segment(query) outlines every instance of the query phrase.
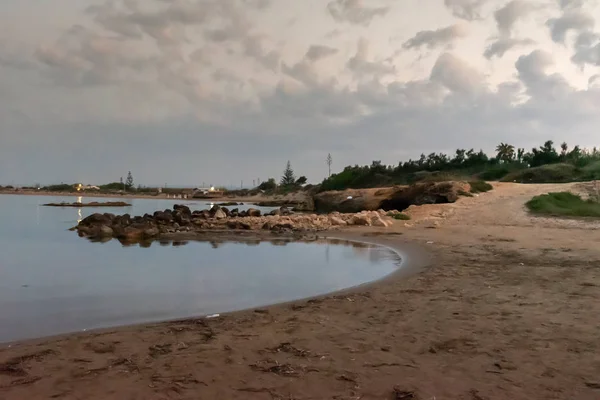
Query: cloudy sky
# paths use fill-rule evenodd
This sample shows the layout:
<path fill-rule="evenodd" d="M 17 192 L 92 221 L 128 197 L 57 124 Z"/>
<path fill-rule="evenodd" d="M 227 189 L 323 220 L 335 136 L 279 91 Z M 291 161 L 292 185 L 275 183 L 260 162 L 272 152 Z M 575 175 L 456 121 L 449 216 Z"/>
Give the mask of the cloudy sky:
<path fill-rule="evenodd" d="M 548 139 L 591 147 L 600 144 L 600 26 L 600 4 L 590 0 L 244 0 L 1 0 L 0 5 L 0 184 L 24 184 L 80 181 L 92 183 L 115 181 L 131 170 L 138 184 L 236 184 L 280 175 L 288 159 L 298 173 L 317 183 L 327 174 L 326 155 L 332 153 L 334 172 L 349 164 L 365 164 L 377 159 L 389 164 L 434 151 L 452 152 L 458 147 L 482 149 L 491 153 L 499 141 L 530 148 Z"/>

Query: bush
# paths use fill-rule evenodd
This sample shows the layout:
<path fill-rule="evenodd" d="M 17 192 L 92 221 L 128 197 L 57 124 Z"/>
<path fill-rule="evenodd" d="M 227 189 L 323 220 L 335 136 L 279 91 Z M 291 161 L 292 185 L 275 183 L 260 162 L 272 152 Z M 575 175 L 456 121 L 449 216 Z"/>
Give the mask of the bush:
<path fill-rule="evenodd" d="M 582 168 L 582 172 L 581 179 L 584 180 L 600 180 L 600 161 L 596 161 Z"/>
<path fill-rule="evenodd" d="M 532 212 L 536 214 L 558 216 L 585 217 L 600 217 L 600 203 L 590 200 L 584 200 L 579 196 L 569 192 L 557 192 L 536 196 L 526 203 L 527 208 Z"/>
<path fill-rule="evenodd" d="M 472 193 L 480 193 L 487 192 L 493 189 L 492 185 L 484 181 L 472 181 L 468 182 L 471 188 L 470 191 Z"/>
<path fill-rule="evenodd" d="M 514 173 L 526 169 L 526 165 L 518 163 L 512 163 L 508 164 L 499 164 L 492 166 L 488 169 L 478 174 L 477 178 L 487 181 L 496 181 L 500 180 L 510 173 Z"/>
<path fill-rule="evenodd" d="M 44 187 L 43 190 L 53 192 L 74 192 L 75 190 L 74 186 L 69 184 L 59 184 L 57 185 L 52 185 Z"/>
<path fill-rule="evenodd" d="M 408 215 L 403 213 L 398 212 L 396 213 L 391 212 L 387 214 L 387 215 L 397 220 L 409 220 L 412 218 Z"/>
<path fill-rule="evenodd" d="M 519 183 L 564 183 L 576 181 L 580 179 L 579 170 L 574 166 L 570 164 L 550 164 L 514 172 L 507 175 L 502 181 L 505 182 L 511 182 L 515 181 Z"/>

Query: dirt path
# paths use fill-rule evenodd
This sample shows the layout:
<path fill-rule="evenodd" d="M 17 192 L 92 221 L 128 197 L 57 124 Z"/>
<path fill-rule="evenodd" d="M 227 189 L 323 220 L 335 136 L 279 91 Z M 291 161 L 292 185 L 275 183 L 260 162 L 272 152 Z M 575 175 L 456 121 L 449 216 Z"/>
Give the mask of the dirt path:
<path fill-rule="evenodd" d="M 404 241 L 426 247 L 435 256 L 435 265 L 420 274 L 406 279 L 391 279 L 357 292 L 205 320 L 190 320 L 28 343 L 0 350 L 0 399 L 357 399 L 466 399 L 543 399 L 596 400 L 600 398 L 600 224 L 596 222 L 534 218 L 527 215 L 522 204 L 536 194 L 567 189 L 580 190 L 573 185 L 535 185 L 502 184 L 494 191 L 450 205 L 420 207 L 409 211 L 415 218 L 406 225 L 400 221 L 393 229 L 347 232 L 348 237 L 360 236 L 392 246 Z"/>

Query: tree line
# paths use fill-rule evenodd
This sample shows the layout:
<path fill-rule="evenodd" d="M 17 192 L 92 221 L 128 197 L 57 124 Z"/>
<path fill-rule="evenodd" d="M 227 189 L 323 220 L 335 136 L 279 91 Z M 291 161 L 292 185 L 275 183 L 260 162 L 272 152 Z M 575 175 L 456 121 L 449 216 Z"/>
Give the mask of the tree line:
<path fill-rule="evenodd" d="M 410 159 L 393 166 L 383 164 L 379 161 L 373 161 L 371 165 L 363 166 L 358 165 L 345 167 L 341 172 L 331 175 L 322 182 L 320 190 L 340 190 L 348 188 L 358 188 L 371 187 L 389 184 L 406 184 L 419 180 L 419 176 L 429 173 L 450 172 L 463 175 L 476 176 L 481 179 L 492 180 L 500 179 L 513 171 L 553 164 L 566 163 L 580 169 L 600 161 L 600 152 L 595 146 L 592 150 L 582 149 L 579 145 L 569 149 L 568 143 L 562 143 L 557 150 L 553 141 L 549 140 L 542 145 L 529 151 L 507 143 L 501 143 L 497 146 L 495 155 L 490 157 L 482 150 L 476 151 L 472 149 L 457 149 L 454 154 L 437 153 L 433 152 L 427 155 L 423 154 L 416 160 Z"/>

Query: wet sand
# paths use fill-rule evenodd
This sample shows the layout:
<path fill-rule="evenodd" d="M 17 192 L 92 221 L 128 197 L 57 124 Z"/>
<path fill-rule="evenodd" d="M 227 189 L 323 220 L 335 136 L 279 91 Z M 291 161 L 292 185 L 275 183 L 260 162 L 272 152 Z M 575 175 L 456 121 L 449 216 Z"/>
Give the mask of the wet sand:
<path fill-rule="evenodd" d="M 360 239 L 397 248 L 424 248 L 433 258 L 432 265 L 409 277 L 399 274 L 361 288 L 316 299 L 236 313 L 212 319 L 198 319 L 130 327 L 38 340 L 0 348 L 0 399 L 8 399 L 454 399 L 560 399 L 597 400 L 600 396 L 600 245 L 600 222 L 530 217 L 522 205 L 534 195 L 571 188 L 575 185 L 534 185 L 500 184 L 495 191 L 449 205 L 425 206 L 408 210 L 414 220 L 397 222 L 393 229 L 358 229 L 331 233 L 333 237 Z"/>

